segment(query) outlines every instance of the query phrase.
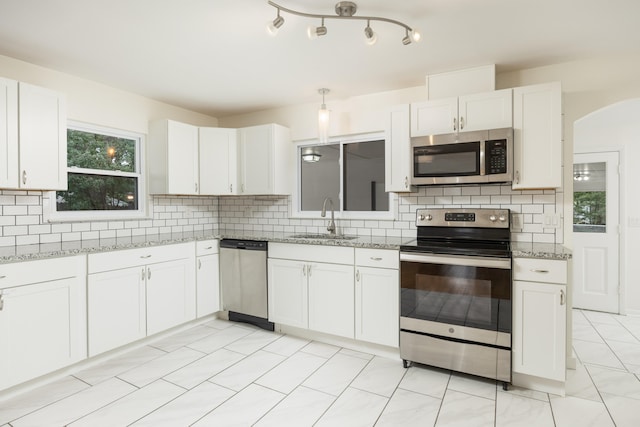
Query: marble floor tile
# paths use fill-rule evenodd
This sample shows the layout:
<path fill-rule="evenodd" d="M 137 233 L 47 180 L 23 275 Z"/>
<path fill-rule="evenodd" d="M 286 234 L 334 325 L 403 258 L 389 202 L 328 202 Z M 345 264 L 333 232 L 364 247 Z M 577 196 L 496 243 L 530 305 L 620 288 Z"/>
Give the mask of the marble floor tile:
<path fill-rule="evenodd" d="M 0 402 L 0 424 L 4 424 L 72 395 L 89 388 L 89 385 L 70 375 L 33 390 Z"/>
<path fill-rule="evenodd" d="M 620 369 L 624 369 L 620 361 L 609 347 L 607 344 L 594 343 L 585 341 L 574 340 L 573 347 L 579 360 L 584 364 L 593 364 L 611 367 Z"/>
<path fill-rule="evenodd" d="M 223 319 L 219 318 L 215 318 L 207 322 L 203 323 L 202 322 L 202 326 L 206 326 L 212 328 L 222 330 L 220 329 L 225 329 L 232 326 L 237 325 L 237 323 Z"/>
<path fill-rule="evenodd" d="M 307 353 L 299 352 L 288 358 L 255 381 L 256 384 L 287 394 L 291 392 L 296 388 L 323 364 L 328 361 L 324 358 Z"/>
<path fill-rule="evenodd" d="M 582 310 L 573 309 L 572 312 L 572 322 L 574 325 L 577 324 L 590 324 L 589 320 L 584 315 Z"/>
<path fill-rule="evenodd" d="M 230 344 L 235 341 L 252 333 L 251 330 L 234 325 L 218 331 L 188 345 L 189 348 L 206 353 L 212 353 Z"/>
<path fill-rule="evenodd" d="M 201 418 L 234 395 L 233 391 L 209 382 L 205 382 L 190 390 L 136 422 L 132 426 L 139 427 L 167 427 L 184 426 L 192 424 Z"/>
<path fill-rule="evenodd" d="M 254 425 L 257 427 L 301 427 L 312 426 L 335 400 L 335 396 L 329 395 L 325 393 L 304 387 L 298 387 Z"/>
<path fill-rule="evenodd" d="M 591 377 L 583 364 L 578 363 L 575 370 L 567 370 L 566 374 L 565 391 L 566 395 L 598 402 L 602 402 L 600 396 L 593 382 Z"/>
<path fill-rule="evenodd" d="M 430 396 L 401 389 L 397 389 L 388 403 L 375 426 L 378 427 L 421 427 L 434 425 L 441 405 L 441 400 Z"/>
<path fill-rule="evenodd" d="M 414 364 L 408 368 L 406 373 L 399 385 L 399 388 L 423 394 L 442 399 L 447 388 L 451 375 L 450 371 Z"/>
<path fill-rule="evenodd" d="M 366 353 L 350 349 L 345 348 L 341 348 L 339 352 L 341 354 L 360 358 L 368 361 L 372 359 L 373 355 Z"/>
<path fill-rule="evenodd" d="M 107 379 L 114 377 L 135 367 L 167 354 L 165 351 L 149 346 L 144 346 L 133 350 L 73 374 L 76 377 L 92 385 L 96 384 Z"/>
<path fill-rule="evenodd" d="M 69 425 L 75 427 L 87 426 L 88 427 L 103 427 L 123 426 L 128 425 L 140 419 L 153 411 L 157 408 L 176 398 L 185 392 L 185 390 L 177 386 L 162 380 L 158 380 L 92 413 Z"/>
<path fill-rule="evenodd" d="M 627 371 L 628 371 L 635 374 L 640 374 L 640 365 L 628 364 L 625 363 L 624 365 Z"/>
<path fill-rule="evenodd" d="M 550 400 L 556 427 L 615 427 L 604 404 L 602 403 L 568 396 L 566 397 L 551 397 Z"/>
<path fill-rule="evenodd" d="M 167 381 L 187 389 L 190 389 L 210 378 L 243 359 L 246 356 L 223 348 L 215 352 L 205 356 L 163 377 Z"/>
<path fill-rule="evenodd" d="M 551 409 L 550 403 L 528 398 L 510 393 L 498 393 L 496 401 L 496 427 L 554 427 L 555 425 Z"/>
<path fill-rule="evenodd" d="M 518 386 L 510 385 L 508 391 L 504 391 L 501 386 L 497 388 L 498 393 L 507 393 L 515 395 L 522 397 L 533 399 L 548 403 L 549 401 L 549 395 L 546 393 L 528 389 L 523 388 Z"/>
<path fill-rule="evenodd" d="M 175 351 L 154 359 L 146 363 L 133 368 L 117 376 L 121 379 L 139 387 L 147 385 L 166 375 L 183 367 L 205 356 L 205 354 L 189 348 L 184 347 Z"/>
<path fill-rule="evenodd" d="M 366 427 L 373 426 L 388 402 L 387 398 L 371 393 L 349 387 L 345 390 L 318 421 L 314 426 L 321 427 L 334 427 L 338 426 L 353 427 Z"/>
<path fill-rule="evenodd" d="M 271 343 L 280 337 L 277 333 L 260 330 L 257 330 L 225 346 L 226 349 L 247 355 L 251 354 Z"/>
<path fill-rule="evenodd" d="M 328 344 L 323 343 L 316 341 L 312 341 L 300 350 L 301 351 L 319 356 L 328 359 L 340 351 L 340 347 L 335 346 Z"/>
<path fill-rule="evenodd" d="M 311 342 L 308 340 L 288 335 L 282 335 L 284 336 L 279 336 L 277 340 L 264 347 L 263 350 L 282 355 L 283 356 L 290 356 L 297 352 L 302 348 L 309 344 Z"/>
<path fill-rule="evenodd" d="M 595 385 L 600 393 L 604 392 L 612 395 L 621 396 L 632 399 L 640 400 L 640 382 L 634 373 L 629 373 L 622 371 L 610 369 L 593 365 L 589 365 L 587 368 Z M 640 407 L 640 401 L 635 403 Z M 640 417 L 637 422 L 640 424 Z"/>
<path fill-rule="evenodd" d="M 593 324 L 601 323 L 608 324 L 612 324 L 614 325 L 618 323 L 613 314 L 607 313 L 594 311 L 590 311 L 584 310 L 582 312 L 587 319 Z"/>
<path fill-rule="evenodd" d="M 436 426 L 459 427 L 489 427 L 494 426 L 496 405 L 494 400 L 487 399 L 451 390 L 447 390 L 436 422 Z"/>
<path fill-rule="evenodd" d="M 26 427 L 30 426 L 37 427 L 50 425 L 51 426 L 64 426 L 107 405 L 121 398 L 138 390 L 136 387 L 121 380 L 113 378 L 54 403 L 28 415 L 12 422 L 12 426 L 17 427 Z"/>
<path fill-rule="evenodd" d="M 608 345 L 622 362 L 636 365 L 640 365 L 640 343 L 630 343 L 612 340 L 606 340 Z"/>
<path fill-rule="evenodd" d="M 387 397 L 391 397 L 407 371 L 400 360 L 393 360 L 381 357 L 374 357 L 365 367 L 350 385 L 350 387 L 377 394 Z"/>
<path fill-rule="evenodd" d="M 497 385 L 497 381 L 460 373 L 452 373 L 451 378 L 449 382 L 448 389 L 453 390 L 488 399 L 494 400 L 496 399 Z"/>
<path fill-rule="evenodd" d="M 246 387 L 254 381 L 279 364 L 286 358 L 273 353 L 266 352 L 261 350 L 246 357 L 230 367 L 214 376 L 209 381 L 236 391 L 239 391 Z"/>
<path fill-rule="evenodd" d="M 151 346 L 167 352 L 171 352 L 176 350 L 179 348 L 187 345 L 204 338 L 216 332 L 216 330 L 212 330 L 212 328 L 201 325 L 197 325 L 189 329 L 154 342 L 149 345 Z"/>
<path fill-rule="evenodd" d="M 637 338 L 629 332 L 627 328 L 619 324 L 594 324 L 594 326 L 600 336 L 607 340 L 621 341 L 626 342 L 640 344 Z"/>
<path fill-rule="evenodd" d="M 638 427 L 640 424 L 640 405 L 638 401 L 628 397 L 606 393 L 602 392 L 602 396 L 603 400 L 614 422 L 617 427 Z"/>
<path fill-rule="evenodd" d="M 604 343 L 604 341 L 593 325 L 587 322 L 583 324 L 574 324 L 572 329 L 573 335 L 573 339 L 593 342 L 600 343 Z M 614 326 L 613 324 L 609 326 Z"/>
<path fill-rule="evenodd" d="M 244 427 L 253 425 L 282 400 L 285 395 L 258 385 L 252 384 L 247 387 L 223 403 L 198 421 L 192 426 L 205 426 Z"/>
<path fill-rule="evenodd" d="M 303 384 L 304 386 L 336 396 L 340 395 L 360 372 L 368 362 L 363 359 L 340 354 L 336 354 L 309 377 Z"/>

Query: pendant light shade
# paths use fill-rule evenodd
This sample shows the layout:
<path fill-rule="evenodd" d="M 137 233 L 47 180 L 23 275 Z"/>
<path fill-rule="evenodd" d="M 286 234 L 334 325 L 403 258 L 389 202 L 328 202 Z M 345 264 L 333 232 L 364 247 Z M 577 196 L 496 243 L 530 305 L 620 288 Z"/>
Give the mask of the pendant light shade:
<path fill-rule="evenodd" d="M 322 103 L 320 108 L 318 112 L 318 138 L 320 144 L 328 144 L 328 133 L 330 114 L 329 110 L 326 108 L 325 99 L 325 94 L 329 92 L 330 89 L 322 88 L 317 91 L 322 95 Z"/>

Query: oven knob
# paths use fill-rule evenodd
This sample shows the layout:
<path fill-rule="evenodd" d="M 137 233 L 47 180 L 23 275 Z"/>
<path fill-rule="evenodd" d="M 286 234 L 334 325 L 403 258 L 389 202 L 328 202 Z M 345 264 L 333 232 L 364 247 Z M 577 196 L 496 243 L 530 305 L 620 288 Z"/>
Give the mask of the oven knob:
<path fill-rule="evenodd" d="M 452 333 L 456 332 L 455 331 L 454 328 L 449 328 L 449 332 Z"/>
<path fill-rule="evenodd" d="M 489 218 L 489 219 L 491 222 L 495 222 L 497 219 L 498 218 L 494 215 L 490 215 Z"/>
<path fill-rule="evenodd" d="M 424 220 L 431 221 L 433 218 L 431 214 L 430 214 L 426 214 L 428 215 L 420 215 L 419 217 L 420 221 L 426 221 Z"/>
<path fill-rule="evenodd" d="M 498 219 L 499 219 L 500 222 L 505 222 L 507 219 L 508 218 L 504 215 L 500 215 Z"/>

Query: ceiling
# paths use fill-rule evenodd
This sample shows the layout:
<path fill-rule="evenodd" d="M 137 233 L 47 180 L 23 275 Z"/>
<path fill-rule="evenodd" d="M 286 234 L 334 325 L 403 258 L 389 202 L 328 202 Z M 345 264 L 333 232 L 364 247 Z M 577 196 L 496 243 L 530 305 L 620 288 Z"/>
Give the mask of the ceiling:
<path fill-rule="evenodd" d="M 281 13 L 286 21 L 275 38 L 266 34 L 266 23 L 276 17 L 276 10 L 264 0 L 0 0 L 0 54 L 105 84 L 216 117 L 221 117 L 283 106 L 322 101 L 317 88 L 329 88 L 328 100 L 423 85 L 427 74 L 491 64 L 502 72 L 612 54 L 638 53 L 640 42 L 640 0 L 442 0 L 359 0 L 357 16 L 378 16 L 395 19 L 421 31 L 423 41 L 406 46 L 401 43 L 405 30 L 390 23 L 372 22 L 372 27 L 378 35 L 378 43 L 371 47 L 364 43 L 365 21 L 326 20 L 327 35 L 315 40 L 306 38 L 306 26 L 320 24 L 317 20 Z M 273 0 L 284 7 L 311 13 L 334 14 L 335 0 Z"/>

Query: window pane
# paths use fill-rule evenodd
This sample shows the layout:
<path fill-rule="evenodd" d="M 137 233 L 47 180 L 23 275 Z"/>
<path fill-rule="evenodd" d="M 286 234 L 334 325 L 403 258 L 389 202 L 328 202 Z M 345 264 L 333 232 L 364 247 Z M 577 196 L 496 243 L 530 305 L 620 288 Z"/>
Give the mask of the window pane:
<path fill-rule="evenodd" d="M 100 170 L 114 170 L 126 172 L 136 172 L 136 166 L 135 162 L 136 156 L 136 141 L 118 137 L 93 133 L 72 129 L 67 129 L 67 157 L 68 167 L 75 167 Z"/>
<path fill-rule="evenodd" d="M 344 144 L 344 210 L 355 211 L 389 211 L 389 198 L 385 190 L 385 144 L 383 140 Z"/>
<path fill-rule="evenodd" d="M 574 196 L 573 201 L 573 232 L 606 233 L 606 163 L 602 162 L 597 163 L 589 163 L 575 164 L 573 173 Z"/>
<path fill-rule="evenodd" d="M 334 204 L 335 209 L 339 211 L 340 171 L 339 162 L 340 146 L 336 144 L 316 146 L 301 147 L 300 154 L 304 156 L 301 161 L 301 211 L 320 211 L 325 198 L 330 197 Z M 305 157 L 313 157 L 308 159 L 313 161 L 305 161 Z"/>
<path fill-rule="evenodd" d="M 56 192 L 57 211 L 90 211 L 113 210 L 134 210 L 138 209 L 137 178 L 68 173 L 68 191 Z"/>

